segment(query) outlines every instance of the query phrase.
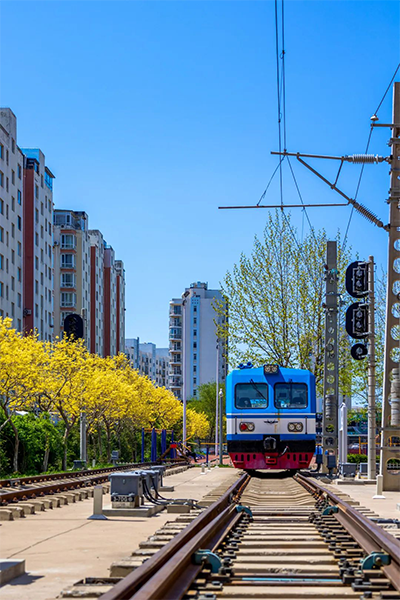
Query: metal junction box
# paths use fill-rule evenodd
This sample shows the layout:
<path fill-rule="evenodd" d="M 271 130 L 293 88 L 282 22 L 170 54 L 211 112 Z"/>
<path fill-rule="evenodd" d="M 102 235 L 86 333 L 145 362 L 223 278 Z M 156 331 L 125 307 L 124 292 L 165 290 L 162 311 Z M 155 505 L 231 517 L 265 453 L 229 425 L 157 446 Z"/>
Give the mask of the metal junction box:
<path fill-rule="evenodd" d="M 111 484 L 111 488 L 110 492 L 112 501 L 118 501 L 117 498 L 124 497 L 124 501 L 129 501 L 133 502 L 135 496 L 139 497 L 143 496 L 143 478 L 140 472 L 120 472 L 110 474 L 109 478 Z M 127 499 L 131 496 L 131 500 Z"/>

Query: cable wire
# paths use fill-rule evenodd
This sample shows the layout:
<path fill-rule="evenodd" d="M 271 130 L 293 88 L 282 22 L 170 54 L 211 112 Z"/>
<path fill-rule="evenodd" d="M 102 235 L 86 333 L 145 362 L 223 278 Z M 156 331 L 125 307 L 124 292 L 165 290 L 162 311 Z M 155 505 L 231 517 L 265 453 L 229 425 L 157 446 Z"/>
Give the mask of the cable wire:
<path fill-rule="evenodd" d="M 396 68 L 392 77 L 373 115 L 377 116 L 377 115 L 396 76 L 396 75 L 400 68 L 400 62 Z M 344 252 L 346 246 L 348 234 L 350 226 L 354 212 L 354 206 L 352 206 L 343 242 L 341 251 Z M 364 171 L 365 163 L 363 163 L 361 169 L 359 177 L 357 184 L 354 200 L 356 200 L 359 192 L 360 186 Z M 366 147 L 365 154 L 369 153 L 368 152 L 373 130 L 373 127 L 371 126 Z"/>

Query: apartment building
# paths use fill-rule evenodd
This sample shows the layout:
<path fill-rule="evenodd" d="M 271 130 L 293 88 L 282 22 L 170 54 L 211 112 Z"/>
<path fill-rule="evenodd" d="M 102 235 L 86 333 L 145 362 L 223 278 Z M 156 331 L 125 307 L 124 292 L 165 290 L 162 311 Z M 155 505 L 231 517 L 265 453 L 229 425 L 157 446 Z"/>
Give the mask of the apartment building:
<path fill-rule="evenodd" d="M 90 239 L 88 231 L 88 215 L 82 211 L 63 210 L 55 209 L 54 214 L 54 334 L 62 337 L 64 328 L 64 321 L 66 316 L 71 313 L 77 313 L 82 316 L 84 323 L 84 336 L 87 348 L 91 349 L 90 296 Z"/>
<path fill-rule="evenodd" d="M 90 351 L 103 357 L 104 351 L 104 241 L 102 233 L 98 230 L 89 230 L 90 254 L 90 325 L 91 329 L 90 340 Z"/>
<path fill-rule="evenodd" d="M 117 352 L 117 313 L 116 309 L 117 297 L 117 275 L 115 265 L 115 253 L 112 247 L 105 242 L 104 251 L 104 356 L 114 356 Z"/>
<path fill-rule="evenodd" d="M 115 260 L 116 280 L 116 353 L 124 352 L 125 346 L 125 274 L 124 263 L 120 260 Z"/>
<path fill-rule="evenodd" d="M 139 338 L 131 338 L 125 340 L 125 354 L 130 361 L 133 368 L 137 369 L 141 375 L 146 375 L 158 386 L 168 388 L 169 358 L 169 348 L 157 348 L 155 344 L 150 342 L 144 343 L 140 343 Z"/>
<path fill-rule="evenodd" d="M 169 351 L 170 355 L 169 378 L 169 386 L 178 399 L 188 399 L 197 396 L 198 385 L 217 380 L 217 351 L 218 353 L 218 382 L 224 382 L 227 372 L 227 350 L 222 342 L 218 343 L 216 322 L 220 322 L 221 318 L 216 313 L 213 306 L 216 300 L 222 300 L 221 290 L 208 290 L 208 283 L 196 282 L 187 287 L 181 298 L 171 299 L 169 313 Z"/>
<path fill-rule="evenodd" d="M 0 316 L 4 317 L 8 316 L 13 319 L 13 326 L 22 332 L 23 326 L 23 182 L 24 156 L 17 144 L 17 120 L 10 108 L 0 108 L 0 115 Z"/>
<path fill-rule="evenodd" d="M 26 333 L 36 330 L 40 339 L 50 342 L 53 338 L 54 323 L 53 300 L 53 183 L 54 176 L 45 163 L 45 157 L 40 149 L 24 149 L 22 151 L 25 157 L 23 173 L 23 294 L 24 301 L 23 320 L 23 328 Z"/>

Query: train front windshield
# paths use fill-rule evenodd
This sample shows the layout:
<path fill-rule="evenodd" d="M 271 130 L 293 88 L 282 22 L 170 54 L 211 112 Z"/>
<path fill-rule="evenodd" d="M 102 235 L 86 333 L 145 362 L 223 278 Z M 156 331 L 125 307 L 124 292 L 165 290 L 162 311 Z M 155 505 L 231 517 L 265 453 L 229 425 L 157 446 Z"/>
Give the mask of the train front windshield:
<path fill-rule="evenodd" d="M 245 383 L 237 384 L 235 388 L 235 407 L 238 409 L 264 409 L 268 407 L 268 386 L 264 383 L 257 383 Z"/>
<path fill-rule="evenodd" d="M 274 387 L 274 399 L 275 407 L 279 409 L 303 409 L 308 407 L 308 388 L 306 384 L 300 383 L 276 383 Z"/>

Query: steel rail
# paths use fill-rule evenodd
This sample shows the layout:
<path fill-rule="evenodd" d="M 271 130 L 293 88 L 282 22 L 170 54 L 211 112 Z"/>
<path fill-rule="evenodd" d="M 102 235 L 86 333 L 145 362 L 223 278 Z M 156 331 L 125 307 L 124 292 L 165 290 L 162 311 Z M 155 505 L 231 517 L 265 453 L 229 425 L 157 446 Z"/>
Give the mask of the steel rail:
<path fill-rule="evenodd" d="M 295 478 L 306 489 L 315 495 L 321 496 L 325 494 L 328 499 L 338 508 L 338 513 L 332 514 L 350 534 L 365 552 L 369 553 L 385 551 L 391 558 L 391 564 L 387 566 L 381 566 L 382 570 L 397 591 L 400 591 L 400 542 L 393 536 L 371 521 L 345 501 L 340 498 L 333 492 L 316 481 L 312 481 L 308 478 L 298 473 Z"/>
<path fill-rule="evenodd" d="M 190 571 L 190 576 L 197 574 L 197 567 L 191 564 L 192 549 L 194 540 L 196 540 L 195 546 L 199 550 L 203 537 L 203 529 L 210 538 L 216 534 L 220 535 L 219 529 L 227 524 L 230 518 L 235 517 L 232 502 L 234 496 L 244 483 L 250 481 L 250 476 L 244 474 L 215 502 L 195 519 L 182 531 L 149 559 L 118 583 L 110 590 L 101 596 L 101 600 L 130 600 L 133 596 L 136 600 L 140 598 L 166 598 L 171 596 L 150 595 L 142 596 L 138 595 L 139 591 L 143 590 L 149 581 L 147 590 L 154 594 L 158 588 L 164 588 L 164 580 L 167 573 L 169 582 L 176 581 L 175 568 L 179 568 L 182 573 L 182 565 L 186 565 Z M 185 583 L 182 587 L 189 586 L 192 580 L 185 577 Z"/>
<path fill-rule="evenodd" d="M 37 482 L 48 481 L 93 475 L 108 472 L 112 472 L 140 466 L 149 466 L 157 463 L 129 463 L 113 467 L 108 467 L 97 469 L 89 469 L 77 471 L 73 471 L 48 474 L 2 479 L 0 481 L 0 489 L 5 488 L 12 487 L 17 484 L 23 484 L 23 485 Z"/>
<path fill-rule="evenodd" d="M 60 493 L 75 489 L 89 486 L 101 483 L 107 481 L 110 473 L 136 467 L 150 466 L 154 463 L 136 463 L 114 468 L 107 468 L 94 471 L 77 472 L 75 475 L 77 478 L 66 477 L 62 478 L 56 477 L 54 480 L 50 478 L 43 481 L 54 481 L 54 483 L 50 483 L 46 485 L 34 487 L 18 489 L 7 489 L 7 491 L 0 491 L 0 506 L 6 506 L 11 503 L 21 500 L 26 500 L 39 498 L 49 494 Z M 31 478 L 23 478 L 28 480 L 32 482 Z"/>

